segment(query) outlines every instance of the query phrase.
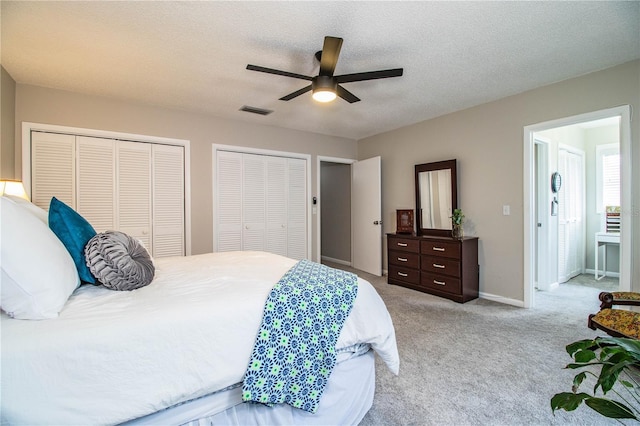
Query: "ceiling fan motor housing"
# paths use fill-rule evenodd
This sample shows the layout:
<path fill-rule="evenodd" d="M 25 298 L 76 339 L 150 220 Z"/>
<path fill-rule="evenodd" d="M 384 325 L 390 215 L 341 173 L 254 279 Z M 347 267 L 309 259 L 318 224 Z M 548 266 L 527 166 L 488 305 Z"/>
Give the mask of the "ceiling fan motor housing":
<path fill-rule="evenodd" d="M 312 89 L 314 92 L 318 90 L 327 90 L 332 91 L 335 93 L 337 89 L 337 82 L 333 76 L 319 75 L 312 78 Z"/>

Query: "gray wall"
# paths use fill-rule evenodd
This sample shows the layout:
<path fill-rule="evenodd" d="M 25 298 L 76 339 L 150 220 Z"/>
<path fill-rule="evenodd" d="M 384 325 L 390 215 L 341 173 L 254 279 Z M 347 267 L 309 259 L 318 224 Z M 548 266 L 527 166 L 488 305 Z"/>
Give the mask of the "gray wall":
<path fill-rule="evenodd" d="M 347 164 L 321 162 L 321 190 L 319 199 L 321 210 L 321 255 L 336 260 L 340 260 L 346 263 L 351 263 L 351 165 Z"/>
<path fill-rule="evenodd" d="M 322 135 L 230 120 L 224 120 L 216 117 L 138 104 L 105 98 L 27 85 L 18 84 L 16 90 L 16 122 L 20 127 L 23 121 L 181 139 L 191 140 L 191 196 L 192 254 L 211 252 L 213 248 L 212 202 L 212 144 L 223 144 L 307 154 L 311 154 L 312 184 L 310 200 L 316 187 L 316 155 L 355 159 L 357 147 L 356 140 Z M 21 178 L 22 135 L 20 131 L 16 136 L 17 177 Z M 312 258 L 316 258 L 316 214 L 312 220 Z"/>
<path fill-rule="evenodd" d="M 414 185 L 413 168 L 415 164 L 456 158 L 458 162 L 458 201 L 466 216 L 465 234 L 479 236 L 480 292 L 516 301 L 523 301 L 524 247 L 523 130 L 525 126 L 622 105 L 632 105 L 632 196 L 634 200 L 640 200 L 640 181 L 637 174 L 640 169 L 640 61 L 633 62 L 550 85 L 358 141 L 358 158 L 363 159 L 378 155 L 382 156 L 383 184 L 383 214 L 384 232 L 393 232 L 395 209 L 414 204 Z M 634 252 L 640 253 L 640 215 L 636 204 L 633 208 Z M 640 268 L 634 268 L 632 282 L 640 291 Z M 511 216 L 502 216 L 502 205 L 511 205 Z"/>
<path fill-rule="evenodd" d="M 5 179 L 18 179 L 21 177 L 15 175 L 15 152 L 14 148 L 15 134 L 15 105 L 16 83 L 4 68 L 0 66 L 1 99 L 0 110 L 0 115 L 1 119 L 0 124 L 0 178 Z"/>
<path fill-rule="evenodd" d="M 479 236 L 480 290 L 484 293 L 518 301 L 523 301 L 523 126 L 627 104 L 633 105 L 632 126 L 632 198 L 640 201 L 640 180 L 635 170 L 640 170 L 640 60 L 561 82 L 357 141 L 233 121 L 207 116 L 20 84 L 16 85 L 15 118 L 17 127 L 24 121 L 187 139 L 191 140 L 192 252 L 196 254 L 212 251 L 212 220 L 211 143 L 218 143 L 312 154 L 312 173 L 315 187 L 315 155 L 365 159 L 378 155 L 382 156 L 383 184 L 383 220 L 385 233 L 395 231 L 395 209 L 414 206 L 413 164 L 458 158 L 459 204 L 466 214 L 465 234 Z M 636 203 L 633 208 L 634 253 L 640 253 L 640 214 Z M 16 163 L 15 177 L 20 178 L 21 136 L 18 132 L 15 139 Z M 640 268 L 634 268 L 632 282 L 640 291 Z M 511 216 L 503 216 L 501 207 L 506 204 L 511 205 Z M 2 138 L 3 151 L 7 141 Z"/>

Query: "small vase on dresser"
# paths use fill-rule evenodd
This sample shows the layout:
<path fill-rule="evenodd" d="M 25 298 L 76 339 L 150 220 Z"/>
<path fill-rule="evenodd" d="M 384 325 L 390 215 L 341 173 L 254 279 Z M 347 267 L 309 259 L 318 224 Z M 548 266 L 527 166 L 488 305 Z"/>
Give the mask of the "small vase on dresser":
<path fill-rule="evenodd" d="M 443 297 L 458 302 L 463 303 L 478 297 L 479 287 L 478 243 L 478 237 L 468 237 L 458 238 L 434 236 L 423 236 L 389 233 L 387 237 L 388 249 L 388 283 L 406 287 Z"/>

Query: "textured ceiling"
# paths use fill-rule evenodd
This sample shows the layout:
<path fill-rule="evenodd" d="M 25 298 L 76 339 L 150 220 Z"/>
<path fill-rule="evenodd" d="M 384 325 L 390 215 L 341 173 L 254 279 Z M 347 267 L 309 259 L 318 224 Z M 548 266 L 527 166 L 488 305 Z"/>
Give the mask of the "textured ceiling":
<path fill-rule="evenodd" d="M 15 2 L 1 1 L 1 63 L 16 82 L 145 103 L 262 124 L 358 139 L 640 58 L 640 2 L 282 2 L 181 2 L 159 1 Z M 319 69 L 313 53 L 321 49 L 326 34 L 345 39 L 335 73 L 340 74 L 404 67 L 403 77 L 344 84 L 347 89 L 362 99 L 353 105 L 339 99 L 329 105 L 315 103 L 308 93 L 286 103 L 277 98 L 306 86 L 306 81 L 245 70 L 247 63 L 313 76 Z M 270 116 L 260 116 L 238 111 L 244 105 L 274 110 Z"/>

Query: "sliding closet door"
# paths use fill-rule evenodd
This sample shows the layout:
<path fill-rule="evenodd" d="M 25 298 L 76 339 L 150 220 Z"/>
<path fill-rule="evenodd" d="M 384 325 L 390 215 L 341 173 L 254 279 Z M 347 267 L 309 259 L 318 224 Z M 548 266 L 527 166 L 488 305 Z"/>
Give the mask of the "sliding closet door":
<path fill-rule="evenodd" d="M 214 189 L 214 227 L 216 231 L 215 240 L 217 251 L 242 251 L 242 154 L 236 152 L 218 151 L 215 170 L 216 176 L 216 185 Z"/>
<path fill-rule="evenodd" d="M 77 172 L 77 200 L 75 208 L 94 228 L 98 232 L 117 229 L 115 221 L 115 188 L 113 183 L 115 179 L 115 148 L 112 140 L 87 137 L 76 137 L 76 155 L 78 160 L 76 164 Z"/>
<path fill-rule="evenodd" d="M 264 157 L 266 162 L 266 197 L 265 201 L 266 205 L 266 251 L 282 255 L 287 257 L 287 195 L 286 191 L 287 185 L 287 159 L 282 157 Z"/>
<path fill-rule="evenodd" d="M 155 257 L 174 256 L 181 256 L 185 254 L 184 236 L 185 232 L 185 203 L 184 150 L 183 146 L 158 145 L 152 145 L 153 188 L 152 192 L 153 196 L 153 231 L 152 238 L 153 252 Z"/>
<path fill-rule="evenodd" d="M 75 206 L 76 198 L 75 176 L 76 172 L 75 153 L 75 136 L 69 135 L 40 132 L 32 132 L 31 137 L 31 198 L 32 202 L 45 210 L 49 209 L 51 198 L 54 196 L 68 205 Z"/>
<path fill-rule="evenodd" d="M 306 183 L 307 179 L 306 161 L 302 159 L 298 159 L 288 158 L 288 194 L 287 211 L 288 215 L 287 230 L 287 256 L 299 260 L 307 258 L 307 187 Z"/>
<path fill-rule="evenodd" d="M 255 250 L 262 251 L 266 250 L 266 192 L 265 188 L 266 182 L 266 157 L 259 155 L 243 154 L 242 175 L 242 213 L 243 223 L 242 244 L 243 250 Z"/>
<path fill-rule="evenodd" d="M 138 239 L 150 250 L 153 248 L 151 236 L 151 144 L 118 141 L 116 145 L 117 155 L 117 177 L 116 182 L 118 206 L 116 219 L 118 224 L 117 229 Z"/>
<path fill-rule="evenodd" d="M 118 230 L 140 239 L 154 257 L 185 255 L 185 155 L 183 146 L 154 144 L 150 143 L 40 132 L 33 132 L 31 139 L 31 190 L 33 203 L 48 210 L 51 197 L 56 197 L 78 211 L 99 232 Z"/>
<path fill-rule="evenodd" d="M 234 152 L 218 151 L 216 157 L 214 197 L 214 245 L 216 251 L 251 250 L 266 251 L 297 259 L 307 258 L 307 183 L 306 160 L 302 159 Z"/>

